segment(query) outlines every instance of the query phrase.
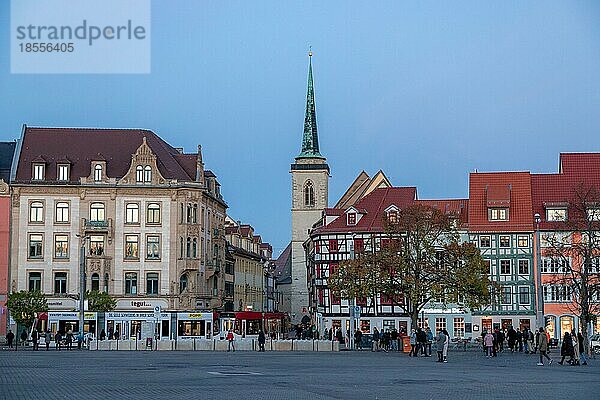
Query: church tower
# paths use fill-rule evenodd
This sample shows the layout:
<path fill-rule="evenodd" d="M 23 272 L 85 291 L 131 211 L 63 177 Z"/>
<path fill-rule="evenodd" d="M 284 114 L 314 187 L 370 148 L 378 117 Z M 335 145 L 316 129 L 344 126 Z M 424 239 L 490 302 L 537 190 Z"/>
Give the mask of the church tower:
<path fill-rule="evenodd" d="M 291 164 L 292 184 L 292 226 L 291 273 L 292 277 L 291 290 L 291 323 L 299 323 L 305 315 L 309 317 L 307 277 L 307 268 L 303 244 L 308 238 L 309 229 L 321 218 L 322 212 L 328 205 L 328 189 L 329 167 L 319 150 L 314 93 L 312 67 L 312 52 L 309 52 L 309 64 L 307 97 L 301 153 L 295 158 L 295 162 Z"/>

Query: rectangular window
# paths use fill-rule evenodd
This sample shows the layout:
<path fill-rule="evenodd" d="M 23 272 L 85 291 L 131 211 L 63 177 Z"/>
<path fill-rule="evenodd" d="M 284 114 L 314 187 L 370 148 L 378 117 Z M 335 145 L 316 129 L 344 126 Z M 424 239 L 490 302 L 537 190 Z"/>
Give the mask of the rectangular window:
<path fill-rule="evenodd" d="M 157 203 L 150 203 L 149 205 L 148 203 L 147 214 L 146 223 L 149 224 L 160 224 L 161 220 L 160 211 L 160 205 Z"/>
<path fill-rule="evenodd" d="M 128 224 L 138 224 L 139 222 L 139 205 L 136 203 L 129 203 L 127 204 L 126 205 L 126 214 L 125 223 Z"/>
<path fill-rule="evenodd" d="M 158 295 L 159 291 L 159 274 L 157 273 L 147 273 L 146 278 L 146 294 L 149 295 Z"/>
<path fill-rule="evenodd" d="M 499 246 L 503 248 L 506 248 L 510 247 L 510 236 L 500 236 L 499 241 Z"/>
<path fill-rule="evenodd" d="M 491 275 L 492 274 L 491 261 L 487 259 L 484 259 L 483 261 L 487 266 L 487 270 L 489 275 Z"/>
<path fill-rule="evenodd" d="M 500 274 L 503 275 L 510 275 L 511 273 L 511 260 L 500 260 Z"/>
<path fill-rule="evenodd" d="M 105 221 L 105 207 L 103 203 L 92 203 L 90 207 L 90 220 L 93 221 Z"/>
<path fill-rule="evenodd" d="M 42 202 L 38 201 L 37 201 L 30 203 L 29 222 L 37 223 L 41 223 L 44 221 L 43 210 L 44 206 Z"/>
<path fill-rule="evenodd" d="M 454 337 L 457 338 L 463 338 L 465 334 L 465 322 L 463 317 L 455 317 L 453 322 L 454 330 Z"/>
<path fill-rule="evenodd" d="M 44 164 L 34 164 L 33 169 L 33 180 L 43 180 L 44 178 L 45 173 L 44 172 L 45 167 Z"/>
<path fill-rule="evenodd" d="M 29 280 L 28 289 L 30 291 L 41 291 L 41 272 L 30 272 L 29 275 L 28 282 Z"/>
<path fill-rule="evenodd" d="M 524 235 L 519 235 L 518 238 L 518 247 L 522 248 L 530 246 L 529 245 L 529 240 L 528 236 Z"/>
<path fill-rule="evenodd" d="M 363 239 L 354 239 L 354 250 L 355 254 L 360 254 L 364 252 L 364 243 Z"/>
<path fill-rule="evenodd" d="M 68 239 L 69 239 L 68 235 L 61 235 L 63 234 L 55 236 L 54 254 L 54 258 L 66 259 L 69 258 L 69 252 Z"/>
<path fill-rule="evenodd" d="M 139 259 L 139 235 L 125 235 L 125 252 L 124 259 Z"/>
<path fill-rule="evenodd" d="M 503 288 L 502 286 L 502 290 L 501 295 L 502 293 L 501 300 L 502 304 L 510 304 L 512 303 L 511 298 L 512 294 L 511 287 L 509 286 L 504 286 Z"/>
<path fill-rule="evenodd" d="M 69 165 L 58 165 L 57 178 L 60 181 L 68 181 L 69 179 Z"/>
<path fill-rule="evenodd" d="M 69 203 L 65 202 L 57 202 L 56 204 L 55 221 L 58 223 L 68 223 L 69 221 Z"/>
<path fill-rule="evenodd" d="M 565 208 L 547 208 L 546 211 L 546 220 L 549 221 L 566 221 L 567 219 L 567 209 Z"/>
<path fill-rule="evenodd" d="M 435 321 L 435 325 L 436 331 L 437 333 L 440 329 L 444 330 L 447 328 L 446 323 L 446 318 L 442 317 L 436 317 Z"/>
<path fill-rule="evenodd" d="M 329 253 L 334 253 L 338 252 L 338 241 L 334 239 L 330 239 L 332 240 L 329 240 Z"/>
<path fill-rule="evenodd" d="M 63 272 L 56 272 L 54 278 L 54 294 L 66 294 L 67 292 L 67 273 Z"/>
<path fill-rule="evenodd" d="M 529 260 L 525 259 L 521 259 L 519 260 L 518 261 L 518 273 L 521 275 L 529 275 Z"/>
<path fill-rule="evenodd" d="M 587 211 L 587 216 L 589 221 L 600 221 L 600 208 L 596 208 L 588 208 Z"/>
<path fill-rule="evenodd" d="M 542 262 L 541 271 L 543 273 L 562 273 L 570 271 L 570 259 L 549 258 L 545 257 L 546 258 L 542 258 Z"/>
<path fill-rule="evenodd" d="M 480 239 L 480 247 L 483 248 L 489 248 L 491 245 L 491 240 L 490 236 L 481 236 Z"/>
<path fill-rule="evenodd" d="M 30 259 L 39 259 L 43 258 L 43 234 L 29 234 L 29 250 L 28 254 Z"/>
<path fill-rule="evenodd" d="M 137 293 L 137 273 L 131 272 L 125 274 L 125 293 L 131 295 L 136 295 Z"/>
<path fill-rule="evenodd" d="M 160 237 L 158 236 L 153 235 L 151 236 L 147 236 L 146 250 L 146 258 L 149 259 L 160 259 Z"/>
<path fill-rule="evenodd" d="M 100 256 L 104 255 L 104 236 L 90 236 L 90 246 L 89 255 L 94 256 Z"/>
<path fill-rule="evenodd" d="M 347 216 L 347 224 L 350 225 L 356 225 L 356 213 L 348 213 Z"/>
<path fill-rule="evenodd" d="M 530 296 L 529 287 L 519 287 L 519 304 L 522 305 L 529 305 L 530 303 Z"/>
<path fill-rule="evenodd" d="M 491 221 L 507 221 L 508 219 L 508 208 L 488 208 L 488 220 Z"/>

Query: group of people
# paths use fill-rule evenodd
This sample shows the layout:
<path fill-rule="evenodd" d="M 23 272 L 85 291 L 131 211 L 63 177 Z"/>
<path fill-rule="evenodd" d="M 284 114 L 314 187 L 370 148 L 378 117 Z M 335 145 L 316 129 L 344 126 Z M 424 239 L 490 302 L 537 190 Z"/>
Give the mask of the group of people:
<path fill-rule="evenodd" d="M 541 326 L 535 333 L 526 327 L 516 331 L 511 325 L 506 331 L 501 330 L 497 328 L 492 331 L 483 330 L 482 335 L 482 344 L 487 357 L 492 358 L 504 351 L 504 342 L 507 341 L 508 349 L 512 352 L 523 352 L 526 354 L 534 354 L 539 353 L 539 359 L 538 366 L 543 366 L 546 359 L 552 365 L 552 360 L 549 356 L 550 334 Z M 561 360 L 559 364 L 563 365 L 565 358 L 569 357 L 568 364 L 573 365 L 587 365 L 587 358 L 584 349 L 584 339 L 581 333 L 577 333 L 573 330 L 572 332 L 565 332 L 561 347 Z"/>
<path fill-rule="evenodd" d="M 428 357 L 432 357 L 432 345 L 434 338 L 433 333 L 428 326 L 424 331 L 421 327 L 411 330 L 410 339 L 411 350 L 408 356 L 414 357 L 418 357 L 419 355 Z M 447 338 L 448 336 L 447 332 L 445 334 Z M 437 338 L 436 340 L 436 347 L 437 345 Z"/>
<path fill-rule="evenodd" d="M 379 351 L 381 350 L 385 352 L 392 351 L 397 351 L 402 348 L 400 342 L 401 340 L 401 334 L 394 328 L 390 330 L 390 328 L 380 332 L 376 326 L 373 332 L 373 342 L 372 351 Z M 358 328 L 354 334 L 355 345 L 358 349 L 362 349 L 362 333 Z"/>
<path fill-rule="evenodd" d="M 84 339 L 83 333 L 79 333 L 76 337 L 73 332 L 70 330 L 65 333 L 61 331 L 56 332 L 54 338 L 56 349 L 59 350 L 64 347 L 70 350 L 73 346 L 73 342 L 77 342 L 78 349 L 81 349 Z M 49 350 L 52 339 L 52 334 L 50 330 L 46 330 L 45 332 L 41 332 L 34 328 L 31 333 L 31 342 L 33 351 L 38 351 L 40 342 L 43 337 L 46 350 Z M 17 347 L 19 343 L 15 343 L 15 336 L 11 329 L 6 336 L 8 347 L 13 349 L 13 343 Z M 28 340 L 29 336 L 25 328 L 23 329 L 20 335 L 20 343 L 23 347 Z"/>

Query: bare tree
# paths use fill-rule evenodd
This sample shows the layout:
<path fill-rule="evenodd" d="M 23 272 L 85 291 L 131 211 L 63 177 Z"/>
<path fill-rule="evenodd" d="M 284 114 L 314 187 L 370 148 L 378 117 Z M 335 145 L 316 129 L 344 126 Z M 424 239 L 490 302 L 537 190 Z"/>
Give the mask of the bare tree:
<path fill-rule="evenodd" d="M 586 185 L 582 183 L 573 189 L 566 205 L 567 212 L 563 221 L 558 221 L 553 224 L 555 230 L 551 233 L 547 233 L 542 236 L 547 246 L 545 254 L 555 260 L 552 276 L 548 282 L 558 285 L 561 296 L 568 300 L 567 306 L 569 310 L 579 317 L 581 332 L 584 338 L 584 351 L 589 354 L 589 326 L 596 321 L 596 316 L 600 311 L 600 191 L 598 187 Z"/>

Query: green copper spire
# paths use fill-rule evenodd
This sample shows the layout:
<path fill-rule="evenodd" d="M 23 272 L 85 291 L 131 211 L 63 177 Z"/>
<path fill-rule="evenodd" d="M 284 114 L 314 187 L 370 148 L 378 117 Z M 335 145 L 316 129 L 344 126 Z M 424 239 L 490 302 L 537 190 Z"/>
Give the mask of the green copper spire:
<path fill-rule="evenodd" d="M 302 150 L 297 158 L 323 158 L 319 151 L 319 150 L 316 115 L 314 93 L 312 70 L 312 51 L 309 52 L 309 65 L 308 82 L 307 97 L 303 137 L 302 146 Z"/>

